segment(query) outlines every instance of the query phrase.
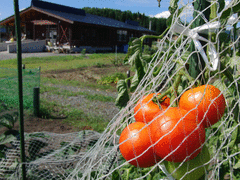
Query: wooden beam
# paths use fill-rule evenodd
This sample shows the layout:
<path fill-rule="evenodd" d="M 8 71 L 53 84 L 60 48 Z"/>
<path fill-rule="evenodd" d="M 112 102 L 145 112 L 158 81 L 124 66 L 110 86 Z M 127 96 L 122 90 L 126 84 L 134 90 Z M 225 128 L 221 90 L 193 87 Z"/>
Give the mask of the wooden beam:
<path fill-rule="evenodd" d="M 69 44 L 71 48 L 72 45 L 72 25 L 70 23 L 69 28 Z"/>
<path fill-rule="evenodd" d="M 33 39 L 36 40 L 36 39 L 35 36 L 36 38 L 35 33 L 35 25 L 33 23 Z"/>

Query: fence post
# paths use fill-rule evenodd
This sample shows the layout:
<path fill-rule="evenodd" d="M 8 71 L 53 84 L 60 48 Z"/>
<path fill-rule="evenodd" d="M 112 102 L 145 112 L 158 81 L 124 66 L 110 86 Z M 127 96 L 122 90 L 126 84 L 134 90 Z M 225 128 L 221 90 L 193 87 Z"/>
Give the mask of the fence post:
<path fill-rule="evenodd" d="M 40 113 L 40 88 L 38 87 L 34 87 L 33 90 L 33 102 L 34 116 L 39 117 L 40 115 L 39 111 Z"/>

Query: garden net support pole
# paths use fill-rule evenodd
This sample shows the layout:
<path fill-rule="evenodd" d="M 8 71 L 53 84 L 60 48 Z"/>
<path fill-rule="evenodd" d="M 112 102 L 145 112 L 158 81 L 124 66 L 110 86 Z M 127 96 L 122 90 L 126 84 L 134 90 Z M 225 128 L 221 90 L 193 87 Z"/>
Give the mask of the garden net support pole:
<path fill-rule="evenodd" d="M 18 0 L 14 0 L 15 19 L 15 25 L 17 44 L 17 52 L 18 70 L 18 83 L 19 101 L 19 121 L 20 137 L 20 152 L 22 167 L 21 165 L 22 171 L 22 179 L 25 180 L 26 180 L 26 176 L 25 159 L 25 152 L 24 133 L 24 127 L 23 108 L 23 94 L 22 75 L 22 61 L 21 37 L 20 18 L 19 11 L 19 7 Z"/>
<path fill-rule="evenodd" d="M 202 25 L 206 23 L 205 22 L 203 18 L 199 14 L 199 12 L 203 12 L 203 14 L 208 21 L 209 19 L 210 11 L 209 7 L 207 10 L 206 8 L 210 5 L 209 1 L 205 0 L 197 0 L 193 2 L 194 10 L 193 17 L 194 21 L 192 25 L 192 29 L 194 28 Z M 197 78 L 197 77 L 205 67 L 205 63 L 201 56 L 200 57 L 197 53 L 193 53 L 190 59 L 189 64 L 190 64 L 189 69 L 189 73 L 193 78 Z M 192 40 L 190 50 L 191 52 L 195 51 L 195 46 L 193 41 Z M 207 38 L 205 39 L 209 38 L 207 36 L 209 35 L 201 34 L 200 34 L 201 36 Z M 201 81 L 204 81 L 203 77 L 204 73 L 200 78 Z M 201 42 L 201 43 L 203 47 L 205 43 Z M 205 47 L 205 51 L 206 53 L 206 49 Z"/>

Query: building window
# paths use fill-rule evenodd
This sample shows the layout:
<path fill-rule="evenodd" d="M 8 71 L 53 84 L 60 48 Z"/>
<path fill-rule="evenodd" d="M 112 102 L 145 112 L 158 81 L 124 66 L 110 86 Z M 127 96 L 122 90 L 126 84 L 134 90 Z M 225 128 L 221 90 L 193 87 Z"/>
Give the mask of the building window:
<path fill-rule="evenodd" d="M 125 30 L 117 30 L 117 35 L 118 41 L 122 41 L 123 42 L 127 41 L 127 31 Z"/>

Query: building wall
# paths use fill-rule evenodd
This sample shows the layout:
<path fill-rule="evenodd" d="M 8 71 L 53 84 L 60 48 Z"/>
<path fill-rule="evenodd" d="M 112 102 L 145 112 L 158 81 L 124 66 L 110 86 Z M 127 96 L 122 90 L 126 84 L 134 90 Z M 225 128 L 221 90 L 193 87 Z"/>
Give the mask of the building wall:
<path fill-rule="evenodd" d="M 22 52 L 25 53 L 41 52 L 43 52 L 46 46 L 44 45 L 46 45 L 46 41 L 45 40 L 42 40 L 38 41 L 24 42 L 23 41 L 21 46 L 22 48 Z M 16 43 L 14 44 L 9 44 L 7 47 L 8 54 L 9 53 L 16 53 Z"/>
<path fill-rule="evenodd" d="M 93 46 L 97 47 L 102 46 L 111 46 L 116 44 L 116 30 L 113 28 L 104 27 L 100 26 L 95 26 L 87 24 L 81 23 L 75 23 L 72 27 L 72 39 L 73 43 L 77 46 L 82 46 L 84 45 L 89 46 Z"/>

